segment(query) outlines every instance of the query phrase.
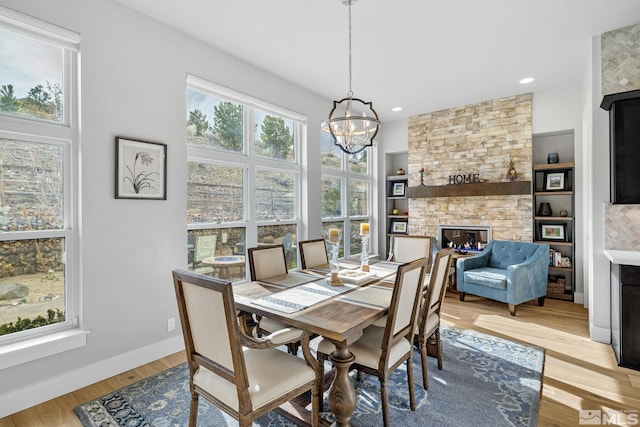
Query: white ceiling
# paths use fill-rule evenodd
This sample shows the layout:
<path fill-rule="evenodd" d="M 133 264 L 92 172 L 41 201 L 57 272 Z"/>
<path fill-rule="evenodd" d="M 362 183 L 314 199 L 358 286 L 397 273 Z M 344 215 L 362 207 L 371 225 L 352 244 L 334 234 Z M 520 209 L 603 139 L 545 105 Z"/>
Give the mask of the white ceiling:
<path fill-rule="evenodd" d="M 586 67 L 592 36 L 640 22 L 640 0 L 359 0 L 352 8 L 353 94 L 367 101 L 372 101 L 382 121 L 395 120 L 418 114 L 526 92 L 548 91 L 579 87 Z M 116 0 L 259 67 L 330 99 L 340 99 L 346 96 L 348 87 L 347 21 L 348 9 L 340 0 Z M 528 76 L 537 78 L 532 84 L 521 86 L 517 81 Z M 405 109 L 398 113 L 390 110 L 399 105 Z"/>

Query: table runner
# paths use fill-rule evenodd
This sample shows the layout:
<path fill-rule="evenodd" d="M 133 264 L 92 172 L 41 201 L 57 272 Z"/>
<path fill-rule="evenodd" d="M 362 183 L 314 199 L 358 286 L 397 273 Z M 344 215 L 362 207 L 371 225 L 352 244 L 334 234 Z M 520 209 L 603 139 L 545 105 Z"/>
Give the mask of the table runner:
<path fill-rule="evenodd" d="M 328 283 L 326 277 L 314 282 L 305 284 L 254 300 L 252 304 L 258 305 L 287 313 L 292 313 L 304 309 L 327 299 L 348 291 L 354 289 L 356 285 L 345 284 L 341 286 L 333 286 Z"/>

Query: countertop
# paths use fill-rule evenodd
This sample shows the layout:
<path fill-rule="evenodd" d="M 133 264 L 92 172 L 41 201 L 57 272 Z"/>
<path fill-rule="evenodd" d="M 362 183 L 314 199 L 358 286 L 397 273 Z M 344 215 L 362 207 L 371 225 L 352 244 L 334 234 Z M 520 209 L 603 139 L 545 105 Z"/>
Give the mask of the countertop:
<path fill-rule="evenodd" d="M 618 250 L 608 249 L 604 249 L 604 254 L 611 262 L 615 264 L 628 265 L 640 266 L 640 251 Z"/>

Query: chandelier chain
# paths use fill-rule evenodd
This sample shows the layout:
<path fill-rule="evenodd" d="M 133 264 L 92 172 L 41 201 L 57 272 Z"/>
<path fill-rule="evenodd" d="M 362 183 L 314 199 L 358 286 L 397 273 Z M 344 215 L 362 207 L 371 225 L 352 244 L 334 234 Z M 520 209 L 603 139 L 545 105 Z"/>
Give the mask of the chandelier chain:
<path fill-rule="evenodd" d="M 347 154 L 356 154 L 373 145 L 373 141 L 379 130 L 380 122 L 377 114 L 373 107 L 372 102 L 366 102 L 361 99 L 353 97 L 352 86 L 352 15 L 351 6 L 358 0 L 341 0 L 348 8 L 348 92 L 347 97 L 333 103 L 333 107 L 330 112 L 328 120 L 322 123 L 322 130 L 331 134 L 334 144 Z"/>
<path fill-rule="evenodd" d="M 348 94 L 348 98 L 352 98 L 353 94 L 352 89 L 352 30 L 351 7 L 351 0 L 349 0 L 348 3 L 348 78 L 349 82 L 348 85 L 349 89 Z"/>

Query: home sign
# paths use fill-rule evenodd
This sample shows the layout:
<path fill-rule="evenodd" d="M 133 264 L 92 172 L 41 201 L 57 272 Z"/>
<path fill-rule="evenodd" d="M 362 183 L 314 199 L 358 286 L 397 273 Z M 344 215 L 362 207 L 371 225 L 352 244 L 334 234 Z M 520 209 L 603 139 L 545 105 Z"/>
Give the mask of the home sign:
<path fill-rule="evenodd" d="M 449 175 L 449 184 L 458 184 L 479 183 L 480 181 L 479 174 L 477 173 L 473 174 L 469 173 L 471 174 L 463 175 L 464 174 Z"/>

